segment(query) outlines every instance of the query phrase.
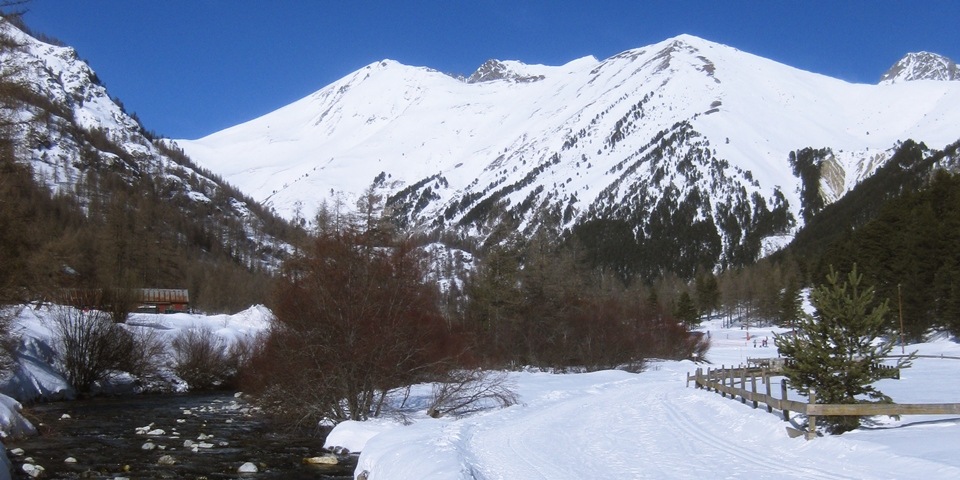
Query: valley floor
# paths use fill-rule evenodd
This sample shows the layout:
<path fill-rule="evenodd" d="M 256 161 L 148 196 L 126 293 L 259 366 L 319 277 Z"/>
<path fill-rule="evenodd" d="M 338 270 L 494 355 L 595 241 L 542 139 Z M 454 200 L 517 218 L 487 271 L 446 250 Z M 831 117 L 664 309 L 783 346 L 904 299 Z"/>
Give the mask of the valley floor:
<path fill-rule="evenodd" d="M 789 438 L 778 411 L 772 414 L 714 393 L 686 386 L 686 375 L 704 364 L 687 361 L 655 361 L 642 374 L 608 371 L 580 374 L 552 374 L 525 370 L 508 374 L 521 403 L 502 409 L 493 409 L 461 418 L 431 418 L 425 415 L 430 385 L 413 386 L 402 421 L 390 419 L 341 423 L 328 437 L 327 444 L 361 452 L 356 475 L 367 472 L 367 480 L 445 479 L 510 480 L 609 478 L 628 479 L 743 478 L 815 478 L 880 479 L 897 478 L 960 479 L 960 416 L 902 416 L 899 420 L 877 417 L 863 427 L 847 434 L 813 439 Z M 879 388 L 899 403 L 960 403 L 960 359 L 920 358 L 896 380 L 881 380 Z M 269 325 L 270 312 L 259 306 L 232 316 L 169 315 L 136 315 L 127 322 L 133 328 L 153 329 L 166 337 L 186 328 L 207 327 L 226 340 L 257 334 Z M 713 366 L 740 364 L 750 358 L 777 356 L 771 329 L 750 329 L 751 339 L 741 328 L 725 329 L 717 321 L 703 325 L 713 343 L 706 360 Z M 34 339 L 29 346 L 50 342 L 42 311 L 24 310 L 19 320 L 18 334 Z M 905 348 L 924 355 L 960 357 L 960 345 L 951 339 L 938 338 Z M 55 393 L 65 384 L 48 366 L 29 367 L 29 383 L 44 392 Z M 6 432 L 15 430 L 19 417 L 14 400 L 0 396 L 0 424 Z M 801 399 L 800 393 L 791 391 L 790 398 Z M 765 337 L 770 346 L 761 346 Z"/>

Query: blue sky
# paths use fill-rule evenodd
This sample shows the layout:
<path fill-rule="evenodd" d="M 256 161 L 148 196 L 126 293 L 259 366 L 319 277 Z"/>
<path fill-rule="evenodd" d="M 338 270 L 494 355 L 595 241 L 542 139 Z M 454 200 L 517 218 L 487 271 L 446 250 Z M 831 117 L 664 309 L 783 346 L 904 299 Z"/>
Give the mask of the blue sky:
<path fill-rule="evenodd" d="M 557 65 L 588 55 L 602 59 L 628 49 L 645 46 L 685 32 L 810 71 L 860 83 L 875 83 L 883 72 L 907 52 L 929 50 L 960 61 L 960 0 L 897 1 L 887 0 L 780 1 L 537 0 L 412 1 L 230 0 L 32 0 L 24 18 L 29 27 L 76 48 L 81 58 L 88 61 L 114 97 L 139 116 L 148 129 L 172 138 L 197 138 L 260 116 L 305 96 L 367 64 L 386 58 L 410 65 L 427 66 L 444 72 L 468 74 L 489 58 Z"/>

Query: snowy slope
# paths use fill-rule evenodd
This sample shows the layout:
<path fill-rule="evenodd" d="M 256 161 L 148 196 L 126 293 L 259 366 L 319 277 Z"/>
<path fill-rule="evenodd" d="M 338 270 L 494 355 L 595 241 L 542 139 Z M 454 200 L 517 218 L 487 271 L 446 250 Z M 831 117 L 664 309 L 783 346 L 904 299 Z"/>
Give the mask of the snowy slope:
<path fill-rule="evenodd" d="M 770 413 L 707 391 L 686 387 L 685 375 L 699 365 L 685 361 L 656 363 L 650 371 L 638 374 L 612 371 L 570 375 L 525 372 L 513 374 L 521 404 L 460 419 L 422 417 L 410 425 L 348 422 L 336 427 L 326 442 L 329 446 L 340 445 L 362 452 L 357 472 L 368 471 L 367 480 L 444 479 L 551 479 L 616 478 L 649 479 L 749 478 L 764 479 L 869 479 L 914 478 L 948 479 L 960 476 L 960 462 L 953 450 L 960 440 L 960 420 L 954 416 L 904 416 L 896 421 L 876 416 L 877 424 L 839 436 L 818 438 L 811 441 L 789 437 L 778 412 Z M 897 380 L 883 380 L 879 388 L 899 402 L 954 402 L 960 399 L 960 386 L 941 379 L 954 377 L 960 365 L 958 360 L 920 359 Z M 741 329 L 726 330 L 710 325 L 713 341 L 708 357 L 716 366 L 738 364 L 748 357 L 776 356 L 775 347 L 753 348 Z M 943 341 L 911 346 L 924 354 L 958 355 L 960 348 L 955 342 Z"/>
<path fill-rule="evenodd" d="M 794 217 L 799 218 L 798 182 L 787 160 L 791 150 L 831 147 L 838 177 L 822 185 L 826 199 L 836 199 L 884 161 L 897 142 L 911 138 L 938 149 L 960 138 L 960 83 L 927 81 L 877 85 L 853 84 L 807 72 L 692 36 L 682 35 L 647 47 L 627 51 L 601 61 L 589 56 L 561 66 L 526 65 L 513 61 L 488 61 L 466 82 L 423 67 L 411 67 L 387 60 L 368 65 L 301 100 L 259 118 L 198 140 L 177 141 L 195 161 L 218 173 L 289 218 L 299 207 L 309 219 L 319 204 L 341 192 L 351 198 L 375 184 L 384 195 L 392 195 L 413 224 L 435 226 L 471 223 L 471 210 L 486 199 L 507 201 L 521 217 L 530 220 L 537 205 L 572 211 L 567 223 L 591 212 L 598 214 L 630 200 L 645 209 L 645 201 L 634 201 L 638 188 L 653 200 L 674 186 L 680 198 L 695 190 L 732 204 L 742 201 L 731 193 L 741 188 L 773 205 L 775 190 L 781 190 Z M 693 163 L 692 171 L 684 171 L 684 160 Z M 702 214 L 718 220 L 717 212 L 707 211 Z"/>

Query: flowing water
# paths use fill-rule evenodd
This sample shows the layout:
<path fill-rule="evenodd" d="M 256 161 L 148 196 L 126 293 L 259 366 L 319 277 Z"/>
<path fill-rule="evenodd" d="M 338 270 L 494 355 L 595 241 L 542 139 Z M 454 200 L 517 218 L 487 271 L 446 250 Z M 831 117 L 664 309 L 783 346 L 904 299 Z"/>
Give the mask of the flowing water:
<path fill-rule="evenodd" d="M 242 400 L 227 394 L 163 395 L 102 398 L 36 405 L 25 410 L 27 415 L 41 433 L 37 437 L 5 442 L 14 468 L 14 478 L 30 478 L 22 467 L 27 462 L 44 467 L 40 479 L 116 479 L 219 479 L 228 478 L 261 479 L 351 479 L 356 463 L 356 456 L 340 456 L 338 466 L 317 466 L 304 463 L 304 459 L 323 455 L 323 438 L 276 429 Z M 248 461 L 257 467 L 257 473 L 238 473 L 238 469 Z M 24 450 L 22 456 L 10 453 L 17 448 Z"/>

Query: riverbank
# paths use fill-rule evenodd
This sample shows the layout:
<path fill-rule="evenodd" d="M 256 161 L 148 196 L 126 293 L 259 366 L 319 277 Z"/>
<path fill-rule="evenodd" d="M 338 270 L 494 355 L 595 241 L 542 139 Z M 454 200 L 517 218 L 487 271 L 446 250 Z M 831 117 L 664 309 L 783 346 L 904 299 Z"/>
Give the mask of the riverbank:
<path fill-rule="evenodd" d="M 16 442 L 51 439 L 40 428 L 41 437 L 30 438 L 42 422 L 45 428 L 66 425 L 48 420 L 44 422 L 38 413 L 50 408 L 77 408 L 82 402 L 59 402 L 76 398 L 76 392 L 65 379 L 59 368 L 58 339 L 54 332 L 58 313 L 62 313 L 62 307 L 51 305 L 28 305 L 0 312 L 9 319 L 13 355 L 0 378 L 0 443 L 0 479 L 5 478 L 3 461 L 7 460 L 6 450 Z M 272 313 L 263 306 L 255 306 L 233 315 L 169 314 L 132 314 L 122 326 L 133 334 L 151 337 L 166 349 L 153 358 L 154 373 L 151 379 L 138 378 L 126 372 L 115 372 L 109 378 L 94 385 L 94 392 L 134 394 L 157 390 L 181 393 L 189 390 L 190 385 L 176 375 L 173 369 L 173 353 L 169 347 L 177 336 L 186 331 L 207 331 L 219 345 L 227 349 L 240 342 L 249 342 L 268 329 L 272 320 Z M 126 395 L 120 398 L 141 400 L 150 397 L 146 395 Z M 23 459 L 14 458 L 15 470 L 21 473 Z M 112 400 L 107 397 L 96 398 L 93 402 L 109 404 Z M 37 405 L 22 411 L 21 404 Z M 127 404 L 133 411 L 137 409 Z"/>
<path fill-rule="evenodd" d="M 38 427 L 39 435 L 7 442 L 15 478 L 32 478 L 27 472 L 39 467 L 43 469 L 42 478 L 79 478 L 102 479 L 237 478 L 240 468 L 246 464 L 256 466 L 256 473 L 243 473 L 244 478 L 269 479 L 292 478 L 351 479 L 356 457 L 338 456 L 336 465 L 315 465 L 304 463 L 304 459 L 333 455 L 323 449 L 323 438 L 305 433 L 281 429 L 272 424 L 239 394 L 204 393 L 199 394 L 143 395 L 108 397 L 42 404 L 29 408 L 26 412 Z"/>

